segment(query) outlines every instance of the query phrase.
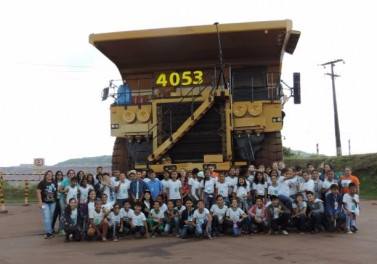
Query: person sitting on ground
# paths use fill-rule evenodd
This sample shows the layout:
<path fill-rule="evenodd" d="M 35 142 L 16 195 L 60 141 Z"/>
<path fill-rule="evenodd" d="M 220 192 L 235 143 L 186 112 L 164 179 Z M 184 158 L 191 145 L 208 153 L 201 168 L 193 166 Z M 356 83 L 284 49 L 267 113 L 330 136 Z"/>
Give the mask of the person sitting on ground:
<path fill-rule="evenodd" d="M 243 233 L 243 234 L 247 234 L 249 231 L 249 225 L 250 225 L 248 216 L 247 215 L 242 209 L 238 207 L 238 202 L 235 198 L 231 200 L 231 207 L 227 210 L 226 217 L 226 226 L 231 226 L 232 228 L 233 236 L 237 237 L 238 236 Z"/>
<path fill-rule="evenodd" d="M 305 230 L 305 226 L 307 218 L 306 215 L 307 205 L 306 201 L 304 201 L 303 196 L 300 192 L 296 194 L 296 199 L 292 205 L 293 209 L 293 213 L 291 219 L 293 221 L 293 225 L 297 227 L 297 231 L 301 234 L 303 234 Z"/>
<path fill-rule="evenodd" d="M 228 207 L 224 204 L 224 200 L 223 196 L 219 195 L 216 198 L 216 204 L 212 205 L 210 211 L 212 218 L 212 236 L 215 237 L 219 236 L 224 234 L 225 224 L 225 218 Z M 218 178 L 222 177 L 221 175 L 225 176 L 221 172 Z M 226 186 L 226 191 L 228 191 L 227 187 Z"/>
<path fill-rule="evenodd" d="M 342 201 L 342 197 L 340 193 L 339 195 L 339 188 L 337 184 L 334 184 L 330 186 L 331 193 L 326 196 L 325 205 L 325 210 L 326 226 L 329 232 L 334 232 L 335 230 L 339 232 L 342 230 L 342 227 L 345 222 L 346 218 L 346 217 L 342 210 L 343 206 Z"/>
<path fill-rule="evenodd" d="M 198 208 L 199 209 L 196 209 L 193 215 L 193 219 L 192 220 L 195 227 L 195 233 L 198 237 L 206 234 L 209 239 L 212 239 L 211 232 L 212 217 L 208 209 L 206 208 L 203 200 L 199 200 L 197 204 Z"/>
<path fill-rule="evenodd" d="M 140 236 L 140 237 L 144 237 L 145 234 L 146 238 L 149 238 L 148 226 L 146 220 L 145 214 L 141 212 L 142 206 L 140 202 L 136 202 L 134 205 L 134 211 L 131 215 L 130 220 L 131 229 L 131 233 L 134 235 L 138 232 Z"/>
<path fill-rule="evenodd" d="M 344 208 L 346 215 L 346 223 L 347 233 L 351 233 L 359 231 L 358 230 L 356 226 L 356 217 L 359 215 L 360 211 L 359 200 L 359 196 L 357 193 L 357 186 L 355 183 L 351 182 L 348 187 L 349 193 L 344 194 L 343 198 L 343 202 Z"/>
<path fill-rule="evenodd" d="M 64 224 L 65 238 L 65 242 L 69 242 L 70 241 L 70 237 L 72 234 L 73 239 L 76 241 L 81 241 L 81 223 L 82 219 L 80 211 L 77 208 L 77 200 L 74 198 L 70 198 L 69 202 L 66 208 L 65 209 L 64 217 L 65 219 Z"/>
<path fill-rule="evenodd" d="M 164 213 L 160 208 L 160 204 L 158 201 L 154 201 L 153 208 L 150 212 L 149 214 L 148 223 L 149 221 L 149 226 L 151 233 L 151 238 L 155 238 L 157 233 L 159 236 L 164 229 L 164 217 L 165 217 Z"/>
<path fill-rule="evenodd" d="M 191 199 L 187 199 L 185 205 L 186 205 L 186 209 L 183 212 L 181 218 L 180 227 L 182 230 L 181 234 L 180 234 L 182 239 L 188 238 L 187 237 L 189 233 L 194 233 L 195 229 L 195 227 L 193 221 L 193 215 L 195 210 L 193 207 L 193 202 Z"/>
<path fill-rule="evenodd" d="M 89 238 L 95 238 L 96 235 L 101 237 L 103 241 L 107 241 L 106 236 L 107 236 L 108 226 L 107 216 L 109 212 L 105 208 L 101 208 L 102 204 L 101 205 L 101 201 L 97 200 L 95 202 L 95 209 L 90 211 L 89 214 L 89 218 L 90 226 L 87 232 L 88 239 Z"/>
<path fill-rule="evenodd" d="M 109 227 L 112 232 L 113 241 L 116 242 L 117 242 L 119 238 L 119 234 L 123 233 L 123 216 L 120 212 L 120 209 L 121 205 L 116 203 L 113 208 L 113 211 L 108 215 Z"/>
<path fill-rule="evenodd" d="M 270 230 L 269 229 L 269 234 L 273 234 L 272 233 L 273 230 L 274 234 L 278 234 L 279 230 L 280 229 L 283 235 L 288 235 L 287 229 L 289 218 L 291 213 L 289 209 L 282 203 L 280 202 L 278 197 L 274 195 L 271 195 L 270 200 L 271 198 L 271 203 L 267 208 L 267 213 L 269 226 Z"/>
<path fill-rule="evenodd" d="M 174 208 L 174 204 L 172 200 L 167 201 L 167 205 L 168 209 L 164 212 L 165 218 L 164 217 L 165 227 L 164 232 L 169 235 L 172 233 L 172 230 L 174 227 L 176 235 L 177 238 L 180 237 L 179 230 L 179 214 L 178 210 Z"/>
<path fill-rule="evenodd" d="M 260 232 L 265 232 L 268 230 L 267 211 L 267 207 L 264 205 L 263 200 L 261 197 L 257 197 L 255 201 L 255 205 L 249 209 L 248 214 L 249 214 L 251 218 L 250 229 L 251 230 L 255 233 L 259 231 Z"/>
<path fill-rule="evenodd" d="M 323 217 L 324 209 L 323 201 L 315 197 L 314 193 L 310 191 L 306 193 L 308 201 L 307 204 L 309 213 L 308 214 L 309 221 L 308 226 L 312 234 L 320 232 L 322 229 L 322 221 Z"/>
<path fill-rule="evenodd" d="M 121 215 L 122 213 L 123 221 L 123 235 L 127 235 L 130 234 L 131 229 L 130 220 L 132 213 L 134 212 L 132 208 L 131 210 L 131 203 L 129 199 L 125 199 L 123 207 L 120 211 Z"/>

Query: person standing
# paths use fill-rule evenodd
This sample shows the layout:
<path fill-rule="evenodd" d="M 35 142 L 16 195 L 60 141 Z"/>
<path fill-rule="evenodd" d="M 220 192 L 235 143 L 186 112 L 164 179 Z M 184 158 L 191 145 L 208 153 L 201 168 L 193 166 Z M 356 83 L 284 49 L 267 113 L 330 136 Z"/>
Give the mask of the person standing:
<path fill-rule="evenodd" d="M 53 180 L 53 172 L 49 169 L 45 174 L 43 179 L 38 185 L 36 191 L 38 201 L 38 205 L 42 213 L 45 230 L 45 239 L 53 238 L 52 231 L 52 222 L 55 209 L 56 205 L 57 195 L 57 187 Z"/>

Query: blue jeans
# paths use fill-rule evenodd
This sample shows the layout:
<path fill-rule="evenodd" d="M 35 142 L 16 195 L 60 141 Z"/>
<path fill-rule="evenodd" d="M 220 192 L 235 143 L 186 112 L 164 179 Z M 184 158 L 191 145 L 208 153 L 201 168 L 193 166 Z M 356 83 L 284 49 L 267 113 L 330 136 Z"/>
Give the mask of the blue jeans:
<path fill-rule="evenodd" d="M 184 225 L 181 233 L 181 238 L 183 239 L 187 238 L 187 236 L 188 232 L 189 232 L 193 233 L 195 229 L 196 228 L 192 225 Z"/>
<path fill-rule="evenodd" d="M 208 221 L 206 218 L 202 224 L 198 223 L 198 225 L 195 229 L 195 233 L 198 237 L 199 236 L 203 235 L 204 231 L 205 230 L 206 230 L 207 225 Z M 208 226 L 208 234 L 211 234 L 211 226 Z"/>
<path fill-rule="evenodd" d="M 64 216 L 65 212 L 64 214 L 65 208 L 64 197 L 62 197 L 58 199 L 60 207 L 61 212 L 59 222 L 59 231 L 63 230 L 64 228 L 65 214 Z"/>
<path fill-rule="evenodd" d="M 171 232 L 173 227 L 175 228 L 176 234 L 179 234 L 179 221 L 178 217 L 175 217 L 169 221 L 166 221 L 165 230 L 164 228 L 165 233 L 169 233 Z"/>
<path fill-rule="evenodd" d="M 45 229 L 45 233 L 48 234 L 46 233 L 52 234 L 52 221 L 55 209 L 56 203 L 54 202 L 52 203 L 42 203 L 42 206 L 44 206 L 44 209 L 41 209 L 41 213 L 42 212 Z"/>

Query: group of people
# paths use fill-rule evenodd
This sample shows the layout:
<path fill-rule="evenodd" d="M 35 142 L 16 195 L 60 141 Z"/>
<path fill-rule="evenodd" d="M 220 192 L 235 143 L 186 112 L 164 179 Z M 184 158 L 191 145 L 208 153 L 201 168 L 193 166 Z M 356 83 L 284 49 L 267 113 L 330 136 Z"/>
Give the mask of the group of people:
<path fill-rule="evenodd" d="M 54 233 L 58 233 L 65 236 L 65 241 L 96 240 L 107 241 L 110 237 L 114 242 L 126 235 L 151 238 L 163 235 L 172 235 L 184 239 L 190 236 L 197 236 L 212 239 L 227 234 L 235 236 L 251 234 L 258 232 L 288 235 L 288 229 L 295 230 L 301 234 L 306 232 L 317 233 L 323 230 L 351 233 L 357 232 L 356 219 L 360 212 L 359 195 L 359 179 L 352 175 L 351 167 L 346 167 L 341 175 L 337 175 L 330 164 L 325 164 L 322 172 L 317 171 L 312 164 L 308 164 L 306 170 L 298 166 L 294 168 L 286 168 L 283 162 L 274 162 L 270 167 L 250 165 L 245 171 L 233 166 L 228 172 L 216 172 L 213 166 L 207 167 L 204 171 L 183 169 L 171 172 L 165 171 L 160 180 L 153 170 L 121 172 L 115 169 L 111 174 L 102 171 L 102 167 L 98 167 L 96 176 L 79 171 L 68 170 L 65 176 L 59 170 L 54 175 L 52 171 L 47 171 L 43 180 L 37 185 L 37 196 L 43 217 L 45 230 L 45 239 L 52 238 Z M 55 226 L 58 221 L 58 230 L 55 232 Z"/>

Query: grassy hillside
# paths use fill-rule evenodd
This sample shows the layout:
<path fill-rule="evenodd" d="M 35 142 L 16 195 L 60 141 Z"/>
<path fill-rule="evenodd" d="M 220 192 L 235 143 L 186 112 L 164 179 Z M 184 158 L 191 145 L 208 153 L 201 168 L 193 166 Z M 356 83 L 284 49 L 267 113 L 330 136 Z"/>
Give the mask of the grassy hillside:
<path fill-rule="evenodd" d="M 53 166 L 62 167 L 79 167 L 96 166 L 100 166 L 98 165 L 104 166 L 111 165 L 112 156 L 104 155 L 105 156 L 89 157 L 71 159 L 61 162 Z"/>
<path fill-rule="evenodd" d="M 343 171 L 344 167 L 348 166 L 352 167 L 353 175 L 357 176 L 361 182 L 361 196 L 366 197 L 372 197 L 377 198 L 377 152 L 372 154 L 368 154 L 354 155 L 338 157 L 326 157 L 294 158 L 286 158 L 285 162 L 287 166 L 292 166 L 299 165 L 306 169 L 306 163 L 313 163 L 316 168 L 320 170 L 323 163 L 327 163 L 331 164 L 336 171 Z"/>

